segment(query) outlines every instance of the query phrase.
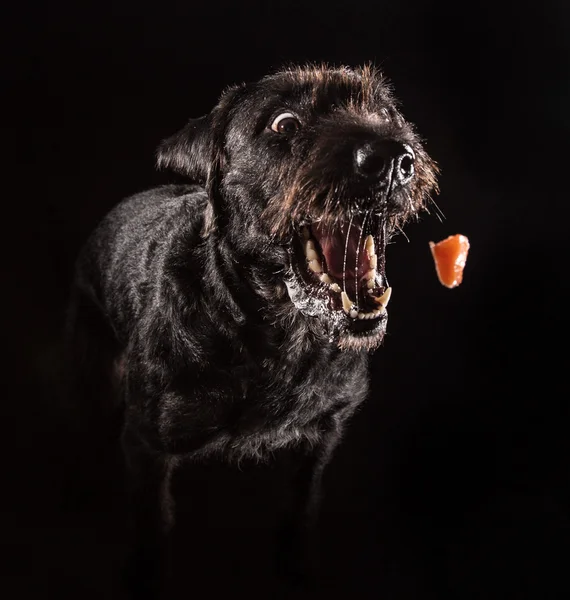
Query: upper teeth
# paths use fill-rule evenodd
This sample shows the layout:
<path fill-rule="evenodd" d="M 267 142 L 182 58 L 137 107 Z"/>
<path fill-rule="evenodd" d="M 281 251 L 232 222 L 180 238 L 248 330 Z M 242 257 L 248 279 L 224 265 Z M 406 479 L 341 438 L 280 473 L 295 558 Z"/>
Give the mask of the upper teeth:
<path fill-rule="evenodd" d="M 376 303 L 381 306 L 385 309 L 387 306 L 391 297 L 392 289 L 391 287 L 388 287 L 380 298 L 374 298 Z"/>
<path fill-rule="evenodd" d="M 308 260 L 317 260 L 320 258 L 315 250 L 314 242 L 312 240 L 308 240 L 305 245 L 305 254 Z"/>
<path fill-rule="evenodd" d="M 368 235 L 365 241 L 365 246 L 367 253 L 369 259 L 371 259 L 374 255 L 375 257 L 375 248 L 374 239 L 372 235 Z"/>
<path fill-rule="evenodd" d="M 309 260 L 309 267 L 313 272 L 317 273 L 321 273 L 322 271 L 322 266 L 318 258 L 314 259 Z"/>
<path fill-rule="evenodd" d="M 354 303 L 350 299 L 348 295 L 345 291 L 342 291 L 341 295 L 342 305 L 343 303 L 343 308 L 345 312 L 349 313 Z"/>

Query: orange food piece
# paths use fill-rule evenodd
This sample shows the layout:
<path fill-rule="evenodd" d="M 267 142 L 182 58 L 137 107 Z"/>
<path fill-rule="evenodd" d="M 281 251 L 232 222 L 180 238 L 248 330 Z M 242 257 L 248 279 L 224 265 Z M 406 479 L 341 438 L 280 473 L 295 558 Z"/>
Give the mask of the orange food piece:
<path fill-rule="evenodd" d="M 462 281 L 463 277 L 463 273 L 470 245 L 467 237 L 460 234 L 455 234 L 437 243 L 429 242 L 430 247 L 435 264 L 436 270 L 440 283 L 449 288 L 457 287 Z"/>

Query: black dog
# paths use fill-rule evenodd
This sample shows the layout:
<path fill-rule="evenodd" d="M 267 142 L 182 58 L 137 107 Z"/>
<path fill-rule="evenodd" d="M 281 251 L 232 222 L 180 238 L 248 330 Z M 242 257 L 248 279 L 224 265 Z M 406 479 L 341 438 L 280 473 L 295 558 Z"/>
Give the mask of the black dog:
<path fill-rule="evenodd" d="M 115 208 L 97 229 L 79 257 L 70 322 L 72 339 L 83 366 L 77 375 L 97 396 L 115 397 L 124 413 L 122 437 L 139 536 L 134 579 L 139 596 L 156 594 L 152 574 L 161 530 L 169 529 L 175 516 L 171 480 L 177 466 L 188 465 L 185 475 L 191 482 L 197 520 L 206 519 L 214 494 L 201 504 L 194 496 L 215 485 L 218 469 L 235 470 L 234 484 L 259 470 L 282 475 L 275 535 L 286 558 L 301 556 L 295 545 L 315 508 L 321 474 L 348 419 L 367 394 L 367 353 L 379 346 L 385 333 L 390 292 L 385 273 L 385 247 L 394 230 L 419 211 L 435 186 L 435 166 L 398 110 L 386 80 L 375 70 L 322 67 L 289 68 L 254 83 L 229 88 L 209 115 L 191 122 L 159 147 L 158 164 L 190 177 L 197 184 L 161 187 L 128 199 Z M 217 552 L 239 554 L 239 531 L 231 547 Z M 259 554 L 272 554 L 267 546 Z M 261 556 L 251 560 L 262 566 Z"/>

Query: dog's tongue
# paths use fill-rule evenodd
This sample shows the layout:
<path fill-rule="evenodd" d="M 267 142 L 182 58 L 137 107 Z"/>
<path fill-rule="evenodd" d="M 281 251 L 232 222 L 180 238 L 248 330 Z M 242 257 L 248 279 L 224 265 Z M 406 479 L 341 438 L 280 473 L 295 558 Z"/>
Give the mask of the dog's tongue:
<path fill-rule="evenodd" d="M 327 273 L 340 282 L 346 281 L 346 285 L 355 298 L 356 286 L 356 279 L 357 273 L 359 281 L 370 270 L 369 261 L 364 248 L 364 236 L 361 236 L 361 224 L 353 221 L 351 225 L 347 223 L 335 229 L 316 223 L 311 226 L 311 232 L 313 236 L 320 244 L 322 253 L 325 259 Z"/>

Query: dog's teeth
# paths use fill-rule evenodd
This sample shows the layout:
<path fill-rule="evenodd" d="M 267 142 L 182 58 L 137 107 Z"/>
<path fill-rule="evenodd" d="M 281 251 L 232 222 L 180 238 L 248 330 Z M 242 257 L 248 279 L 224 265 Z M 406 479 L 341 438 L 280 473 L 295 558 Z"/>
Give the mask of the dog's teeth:
<path fill-rule="evenodd" d="M 352 309 L 350 312 L 350 317 L 354 319 L 356 319 L 358 316 L 358 312 L 356 310 Z"/>
<path fill-rule="evenodd" d="M 324 283 L 328 284 L 332 284 L 333 282 L 333 281 L 327 273 L 322 273 L 320 276 L 320 280 Z"/>
<path fill-rule="evenodd" d="M 369 262 L 371 269 L 373 269 L 375 270 L 377 266 L 377 257 L 374 253 L 374 255 L 370 256 Z"/>
<path fill-rule="evenodd" d="M 367 285 L 369 287 L 374 287 L 376 278 L 376 270 L 377 269 L 373 268 L 366 273 Z M 368 284 L 372 283 L 372 285 Z"/>
<path fill-rule="evenodd" d="M 366 285 L 368 289 L 368 293 L 372 295 L 373 293 L 373 289 L 375 286 L 375 282 L 373 278 L 369 278 L 371 279 L 368 279 Z"/>
<path fill-rule="evenodd" d="M 319 260 L 319 256 L 315 250 L 307 248 L 306 251 L 306 256 L 309 261 L 314 260 Z M 307 244 L 307 245 L 311 242 L 308 242 Z"/>
<path fill-rule="evenodd" d="M 375 302 L 379 305 L 381 306 L 380 310 L 385 309 L 387 306 L 391 297 L 392 289 L 391 287 L 388 287 L 382 296 L 378 298 L 375 298 Z"/>
<path fill-rule="evenodd" d="M 375 255 L 375 248 L 374 239 L 372 235 L 368 235 L 365 241 L 365 246 L 369 259 L 371 259 L 373 255 L 374 257 Z"/>
<path fill-rule="evenodd" d="M 359 320 L 368 320 L 380 317 L 380 316 L 386 312 L 386 310 L 383 306 L 382 308 L 369 312 L 365 313 L 359 312 L 357 315 Z"/>
<path fill-rule="evenodd" d="M 353 305 L 353 303 L 350 299 L 345 291 L 341 292 L 341 297 L 344 311 L 348 313 L 350 312 Z"/>
<path fill-rule="evenodd" d="M 305 242 L 305 247 L 304 249 L 306 257 L 310 261 L 316 260 L 320 265 L 320 259 L 319 255 L 316 250 L 313 240 L 309 239 Z"/>
<path fill-rule="evenodd" d="M 332 283 L 330 286 L 330 289 L 335 292 L 340 293 L 341 291 L 341 290 L 340 286 L 336 283 Z"/>
<path fill-rule="evenodd" d="M 310 269 L 315 273 L 319 274 L 322 273 L 322 266 L 319 260 L 317 259 L 311 259 L 308 264 Z"/>

